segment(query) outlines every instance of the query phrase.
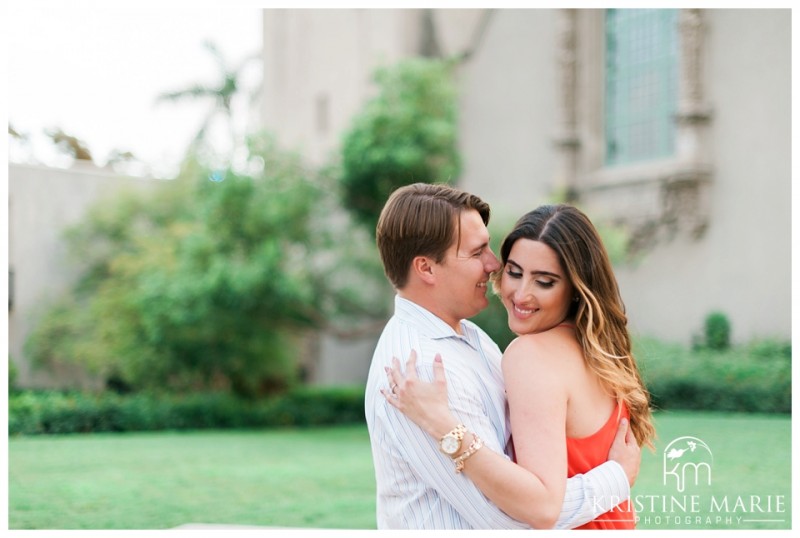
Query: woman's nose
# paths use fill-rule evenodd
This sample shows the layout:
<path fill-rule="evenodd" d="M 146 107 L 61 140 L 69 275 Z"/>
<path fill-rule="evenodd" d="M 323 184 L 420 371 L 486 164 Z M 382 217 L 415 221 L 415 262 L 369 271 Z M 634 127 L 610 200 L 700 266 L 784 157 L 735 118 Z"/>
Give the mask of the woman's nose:
<path fill-rule="evenodd" d="M 525 303 L 529 301 L 532 297 L 530 286 L 526 285 L 524 282 L 520 282 L 515 290 L 514 294 L 514 298 L 515 302 L 521 303 Z"/>

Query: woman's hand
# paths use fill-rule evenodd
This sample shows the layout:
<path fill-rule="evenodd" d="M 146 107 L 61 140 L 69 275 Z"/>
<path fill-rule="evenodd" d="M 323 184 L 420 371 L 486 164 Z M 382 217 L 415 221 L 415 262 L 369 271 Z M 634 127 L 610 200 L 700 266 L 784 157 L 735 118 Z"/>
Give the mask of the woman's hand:
<path fill-rule="evenodd" d="M 381 393 L 386 399 L 388 403 L 400 411 L 429 434 L 438 439 L 450 431 L 457 422 L 450 410 L 448 404 L 446 377 L 441 355 L 437 354 L 434 359 L 433 367 L 434 381 L 430 383 L 419 380 L 416 373 L 416 351 L 412 350 L 406 365 L 405 376 L 401 370 L 400 363 L 396 357 L 392 358 L 393 368 L 386 367 L 390 390 L 381 389 Z"/>

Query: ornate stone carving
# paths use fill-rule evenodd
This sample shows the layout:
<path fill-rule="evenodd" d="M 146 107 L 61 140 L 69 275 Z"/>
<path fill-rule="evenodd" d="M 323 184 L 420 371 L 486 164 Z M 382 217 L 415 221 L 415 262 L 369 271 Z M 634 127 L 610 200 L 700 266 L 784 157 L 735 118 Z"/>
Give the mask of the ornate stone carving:
<path fill-rule="evenodd" d="M 702 15 L 702 9 L 681 9 L 679 19 L 679 28 L 681 57 L 680 82 L 679 116 L 682 121 L 707 119 L 708 113 L 705 101 L 703 78 L 703 66 L 704 38 L 705 26 Z"/>
<path fill-rule="evenodd" d="M 577 197 L 575 193 L 579 142 L 577 130 L 577 9 L 561 9 L 558 13 L 559 19 L 557 53 L 557 65 L 559 80 L 559 85 L 557 93 L 559 97 L 559 122 L 558 133 L 555 139 L 555 144 L 561 158 L 560 172 L 556 180 L 556 191 L 561 190 L 567 200 L 573 200 Z"/>
<path fill-rule="evenodd" d="M 638 221 L 625 223 L 629 233 L 627 252 L 631 257 L 649 251 L 657 244 L 671 241 L 679 236 L 686 236 L 696 240 L 702 237 L 708 226 L 709 209 L 708 204 L 708 186 L 710 179 L 710 172 L 697 169 L 681 171 L 661 179 L 654 187 L 658 189 L 656 210 L 647 217 Z"/>
<path fill-rule="evenodd" d="M 624 227 L 628 234 L 628 254 L 633 257 L 651 250 L 658 245 L 683 237 L 693 240 L 701 238 L 709 226 L 710 210 L 708 199 L 713 175 L 709 166 L 707 127 L 710 117 L 704 84 L 705 26 L 703 9 L 681 9 L 679 15 L 679 42 L 677 122 L 675 155 L 670 159 L 652 163 L 644 162 L 617 168 L 600 166 L 577 178 L 581 203 L 591 208 L 594 214 Z M 561 36 L 559 50 L 564 50 L 567 38 Z M 561 79 L 568 80 L 565 73 Z"/>
<path fill-rule="evenodd" d="M 560 113 L 562 137 L 571 139 L 575 138 L 577 110 L 576 105 L 577 57 L 577 14 L 575 9 L 561 9 L 559 13 L 558 45 L 557 50 L 560 81 Z"/>

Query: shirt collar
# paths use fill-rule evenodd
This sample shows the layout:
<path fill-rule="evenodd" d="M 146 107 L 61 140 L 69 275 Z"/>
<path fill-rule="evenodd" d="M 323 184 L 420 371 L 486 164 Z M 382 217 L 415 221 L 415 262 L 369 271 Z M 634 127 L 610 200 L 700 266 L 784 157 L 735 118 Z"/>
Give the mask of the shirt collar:
<path fill-rule="evenodd" d="M 396 295 L 395 300 L 395 316 L 401 320 L 414 326 L 423 335 L 435 340 L 439 339 L 456 338 L 462 340 L 475 349 L 479 351 L 479 336 L 475 328 L 464 320 L 460 320 L 461 334 L 457 333 L 450 325 L 428 310 L 414 302 Z"/>

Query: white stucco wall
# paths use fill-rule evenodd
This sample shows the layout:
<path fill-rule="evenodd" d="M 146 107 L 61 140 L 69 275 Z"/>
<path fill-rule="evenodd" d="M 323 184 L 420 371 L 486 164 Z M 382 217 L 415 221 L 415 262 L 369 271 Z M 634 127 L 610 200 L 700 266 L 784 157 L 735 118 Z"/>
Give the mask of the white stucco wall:
<path fill-rule="evenodd" d="M 264 96 L 262 114 L 264 128 L 279 134 L 279 142 L 283 147 L 301 152 L 308 162 L 318 166 L 327 162 L 331 152 L 338 148 L 341 134 L 347 129 L 353 116 L 370 94 L 372 72 L 378 65 L 391 65 L 401 58 L 410 55 L 416 50 L 418 13 L 414 10 L 374 9 L 266 9 L 264 13 L 263 55 L 264 59 Z"/>
<path fill-rule="evenodd" d="M 464 161 L 459 186 L 482 197 L 492 205 L 493 214 L 505 221 L 512 220 L 545 201 L 550 191 L 554 172 L 556 155 L 552 148 L 557 109 L 556 51 L 556 11 L 540 9 L 502 9 L 495 12 L 482 42 L 474 57 L 462 67 L 459 83 L 460 145 Z"/>

